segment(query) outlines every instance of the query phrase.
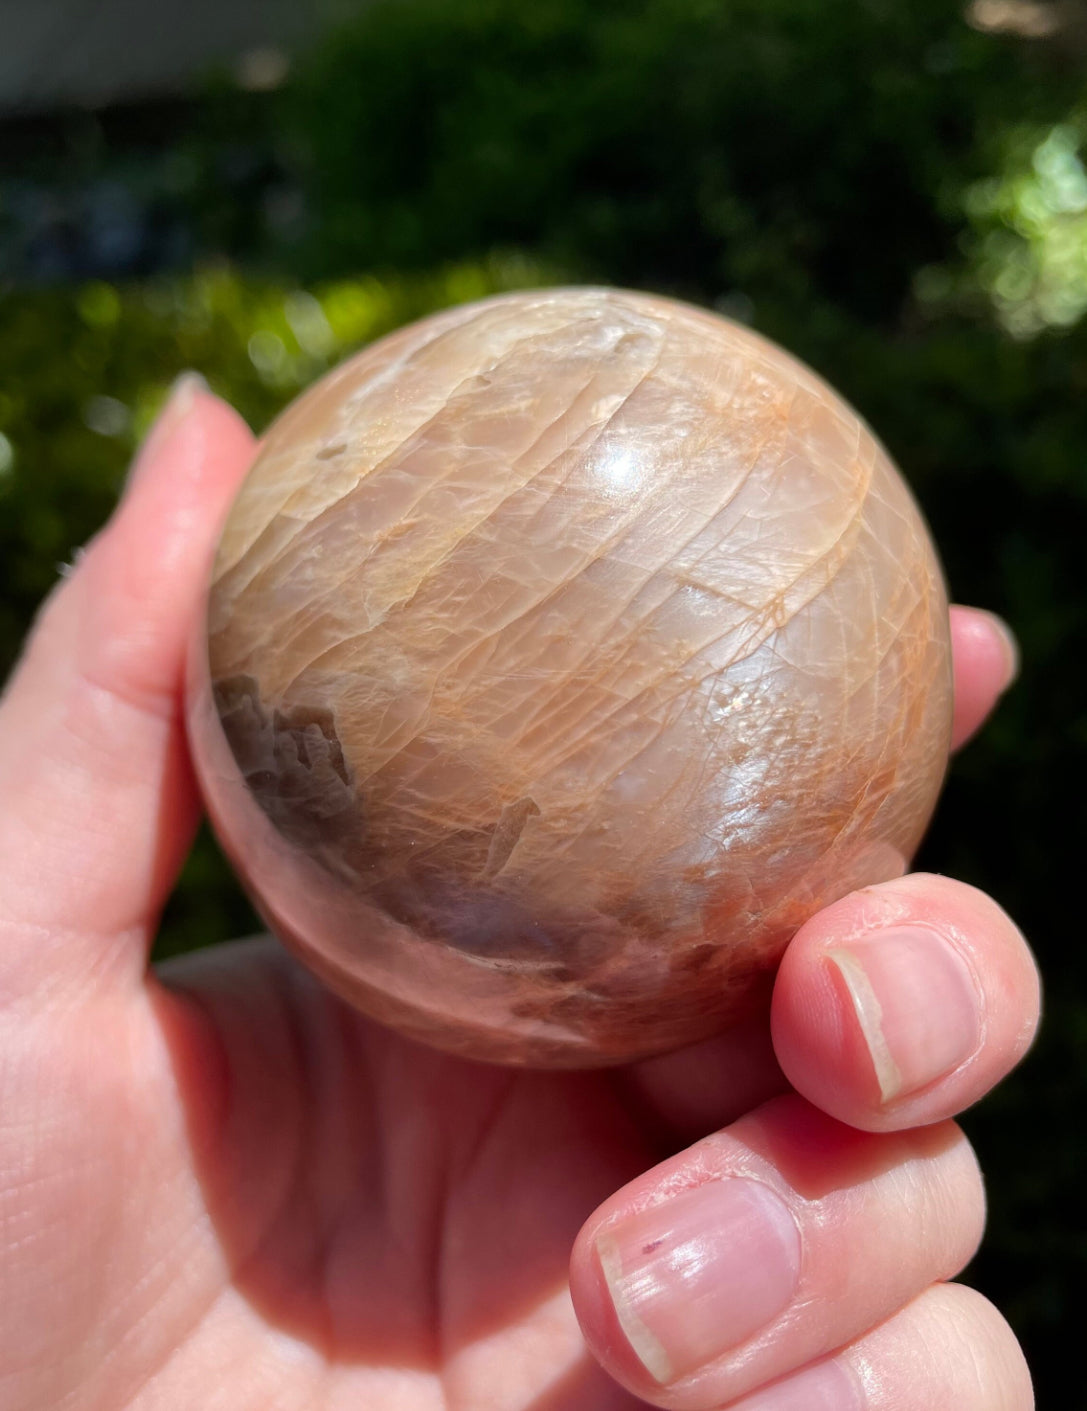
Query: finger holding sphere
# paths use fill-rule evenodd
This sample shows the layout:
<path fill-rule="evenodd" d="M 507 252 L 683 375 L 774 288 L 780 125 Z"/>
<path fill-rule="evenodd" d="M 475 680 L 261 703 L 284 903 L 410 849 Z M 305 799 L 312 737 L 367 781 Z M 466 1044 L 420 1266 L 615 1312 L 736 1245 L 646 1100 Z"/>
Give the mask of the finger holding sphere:
<path fill-rule="evenodd" d="M 1040 983 L 1034 959 L 1020 931 L 991 897 L 963 883 L 941 876 L 915 874 L 852 894 L 819 913 L 803 926 L 786 952 L 776 980 L 770 1025 L 777 1058 L 789 1083 L 820 1108 L 842 1120 L 869 1130 L 890 1130 L 941 1120 L 968 1108 L 1002 1079 L 1025 1054 L 1036 1032 L 1040 1008 Z"/>
<path fill-rule="evenodd" d="M 637 1395 L 677 1411 L 713 1411 L 856 1340 L 907 1306 L 934 1282 L 954 1277 L 974 1253 L 984 1221 L 984 1196 L 975 1158 L 962 1133 L 951 1123 L 889 1135 L 863 1133 L 835 1122 L 795 1095 L 780 1097 L 631 1182 L 595 1212 L 578 1237 L 571 1264 L 571 1287 L 582 1328 L 592 1350 L 608 1371 Z"/>
<path fill-rule="evenodd" d="M 1011 629 L 1000 617 L 983 609 L 954 604 L 949 609 L 954 672 L 954 711 L 951 742 L 952 749 L 958 749 L 976 734 L 992 711 L 998 699 L 1015 681 L 1019 668 L 1019 650 Z"/>
<path fill-rule="evenodd" d="M 200 807 L 186 744 L 182 705 L 185 654 L 221 520 L 252 458 L 254 440 L 238 413 L 209 392 L 199 376 L 181 378 L 132 468 L 121 504 L 46 601 L 0 702 L 0 918 L 7 931 L 0 956 L 0 1002 L 39 1002 L 63 992 L 84 1003 L 105 986 L 141 986 L 153 929 L 190 842 Z"/>

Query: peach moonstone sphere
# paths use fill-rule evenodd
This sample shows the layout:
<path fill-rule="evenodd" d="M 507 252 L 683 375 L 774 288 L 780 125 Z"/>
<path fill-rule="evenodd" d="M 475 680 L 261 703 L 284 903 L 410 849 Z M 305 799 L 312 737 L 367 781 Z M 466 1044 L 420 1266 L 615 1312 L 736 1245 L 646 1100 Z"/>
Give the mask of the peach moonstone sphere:
<path fill-rule="evenodd" d="M 944 583 L 923 522 L 900 476 L 860 418 L 808 369 L 748 329 L 667 299 L 594 287 L 500 296 L 425 319 L 369 347 L 309 389 L 273 426 L 229 516 L 214 565 L 205 635 L 194 653 L 190 733 L 211 815 L 227 850 L 274 931 L 353 1005 L 415 1037 L 474 1057 L 538 1065 L 601 1065 L 667 1050 L 718 1031 L 757 1003 L 787 940 L 810 913 L 856 887 L 898 876 L 920 839 L 943 779 L 950 728 L 950 659 Z"/>

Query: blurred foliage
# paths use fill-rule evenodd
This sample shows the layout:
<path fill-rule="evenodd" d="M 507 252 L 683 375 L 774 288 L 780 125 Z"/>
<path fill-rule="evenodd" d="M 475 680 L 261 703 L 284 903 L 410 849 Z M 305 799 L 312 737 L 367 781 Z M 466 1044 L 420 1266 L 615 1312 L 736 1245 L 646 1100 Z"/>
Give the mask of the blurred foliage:
<path fill-rule="evenodd" d="M 1083 3 L 976 0 L 967 13 L 947 0 L 502 0 L 376 0 L 318 43 L 281 92 L 254 97 L 218 83 L 175 137 L 149 190 L 170 192 L 170 247 L 193 266 L 131 286 L 108 280 L 0 292 L 0 658 L 10 660 L 33 606 L 72 551 L 106 515 L 132 449 L 176 371 L 194 365 L 258 427 L 296 390 L 354 345 L 430 308 L 500 288 L 561 279 L 595 279 L 681 293 L 753 323 L 812 363 L 864 411 L 911 479 L 943 550 L 954 595 L 1004 612 L 1023 642 L 1023 676 L 984 735 L 957 763 L 921 862 L 991 890 L 1035 941 L 1050 985 L 1048 1023 L 1032 1061 L 968 1120 L 992 1180 L 993 1229 L 971 1276 L 1008 1311 L 1029 1352 L 1043 1401 L 1079 1372 L 1067 1338 L 1087 1262 L 1080 1206 L 1087 1037 L 1087 966 L 1070 882 L 1078 874 L 1087 738 L 1087 603 L 1082 566 L 1087 490 L 1087 95 Z M 165 948 L 182 948 L 249 923 L 205 841 L 171 905 Z"/>
<path fill-rule="evenodd" d="M 975 270 L 978 282 L 990 295 L 1006 328 L 1015 335 L 1030 336 L 1045 328 L 1072 326 L 1087 312 L 1087 177 L 1082 152 L 1087 131 L 1087 118 L 1077 117 L 1039 133 L 1015 132 L 1002 175 L 978 182 L 966 192 L 966 205 L 977 229 Z"/>
<path fill-rule="evenodd" d="M 796 309 L 835 325 L 841 306 L 868 321 L 899 315 L 905 273 L 944 253 L 960 217 L 959 196 L 967 182 L 990 174 L 1010 122 L 1046 121 L 1072 104 L 1079 83 L 1029 49 L 972 30 L 948 0 L 848 0 L 829 9 L 821 0 L 597 0 L 535 0 L 531 8 L 502 0 L 375 0 L 357 21 L 320 45 L 283 109 L 286 141 L 315 219 L 293 255 L 319 274 L 338 266 L 428 263 L 498 244 L 529 245 L 570 268 L 713 299 L 740 290 L 766 317 L 796 322 Z"/>

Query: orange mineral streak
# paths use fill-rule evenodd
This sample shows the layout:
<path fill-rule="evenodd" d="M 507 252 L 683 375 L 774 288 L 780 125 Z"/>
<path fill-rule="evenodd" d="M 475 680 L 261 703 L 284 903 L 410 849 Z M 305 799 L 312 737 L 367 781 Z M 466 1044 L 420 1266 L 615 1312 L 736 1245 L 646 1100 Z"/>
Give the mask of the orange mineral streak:
<path fill-rule="evenodd" d="M 193 656 L 192 739 L 210 809 L 227 847 L 274 929 L 355 1006 L 421 1039 L 480 1058 L 566 1066 L 611 1063 L 668 1049 L 716 1032 L 758 1000 L 786 941 L 807 915 L 848 891 L 901 873 L 929 818 L 944 772 L 950 727 L 950 663 L 945 589 L 925 527 L 902 480 L 864 423 L 808 369 L 748 330 L 685 305 L 640 294 L 585 287 L 488 299 L 420 322 L 367 349 L 307 392 L 273 427 L 227 523 L 215 564 L 205 641 Z"/>

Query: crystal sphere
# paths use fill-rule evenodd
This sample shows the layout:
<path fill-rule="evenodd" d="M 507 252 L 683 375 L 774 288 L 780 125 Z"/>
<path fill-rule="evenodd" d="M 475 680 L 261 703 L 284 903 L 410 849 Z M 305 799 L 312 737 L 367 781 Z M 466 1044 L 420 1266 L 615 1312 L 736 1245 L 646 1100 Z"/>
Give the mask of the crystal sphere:
<path fill-rule="evenodd" d="M 776 960 L 800 923 L 838 896 L 902 873 L 930 817 L 946 765 L 952 703 L 947 605 L 939 563 L 910 492 L 865 423 L 807 368 L 747 328 L 668 299 L 596 287 L 499 296 L 427 318 L 368 347 L 306 391 L 271 428 L 223 530 L 190 671 L 190 738 L 209 813 L 228 854 L 274 932 L 352 1005 L 414 1037 L 475 1058 L 553 1066 L 605 1065 L 667 1050 L 714 1033 L 764 1000 Z"/>

